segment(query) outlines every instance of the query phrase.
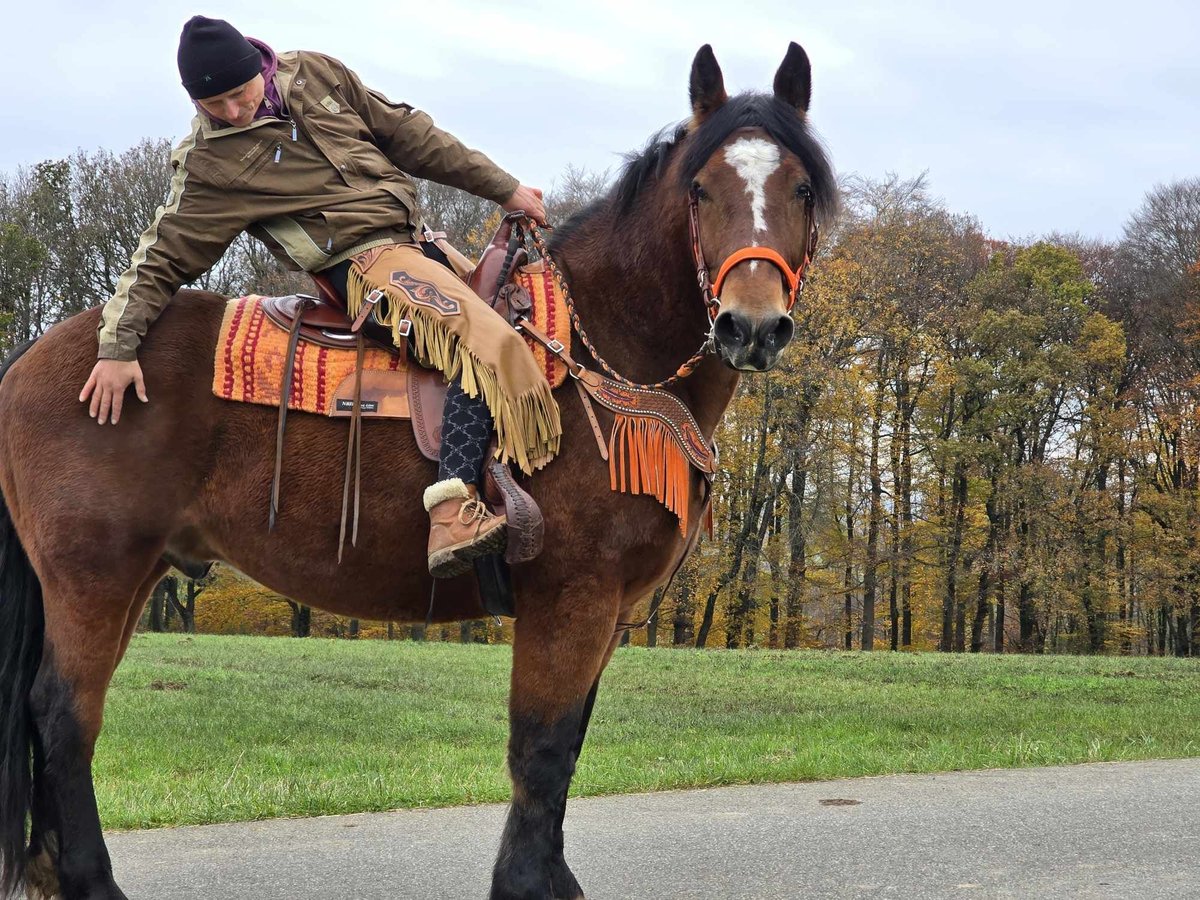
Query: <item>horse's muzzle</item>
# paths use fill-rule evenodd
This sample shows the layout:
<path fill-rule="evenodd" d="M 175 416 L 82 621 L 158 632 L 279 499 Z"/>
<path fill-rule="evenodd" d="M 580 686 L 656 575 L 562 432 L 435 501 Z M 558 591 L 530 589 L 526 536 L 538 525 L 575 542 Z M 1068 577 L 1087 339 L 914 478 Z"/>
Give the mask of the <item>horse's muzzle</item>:
<path fill-rule="evenodd" d="M 713 326 L 713 333 L 715 349 L 720 358 L 733 368 L 744 371 L 765 371 L 771 369 L 777 362 L 783 350 L 790 342 L 794 334 L 794 323 L 788 314 L 769 314 L 755 321 L 741 312 L 726 310 L 719 314 Z"/>

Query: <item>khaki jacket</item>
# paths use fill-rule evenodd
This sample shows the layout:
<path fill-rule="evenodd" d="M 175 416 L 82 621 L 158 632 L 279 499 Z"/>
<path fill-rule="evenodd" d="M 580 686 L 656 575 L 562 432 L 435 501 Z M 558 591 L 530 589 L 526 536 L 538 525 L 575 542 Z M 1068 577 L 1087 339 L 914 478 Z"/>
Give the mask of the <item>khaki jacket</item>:
<path fill-rule="evenodd" d="M 276 82 L 290 119 L 262 118 L 243 128 L 218 125 L 201 112 L 193 121 L 191 132 L 175 149 L 170 160 L 174 171 L 167 200 L 144 235 L 112 298 L 105 304 L 98 332 L 100 358 L 133 360 L 142 337 L 175 291 L 211 268 L 243 230 L 258 238 L 289 268 L 308 271 L 324 269 L 372 246 L 410 241 L 420 222 L 411 175 L 450 185 L 501 204 L 511 196 L 519 182 L 486 157 L 435 126 L 426 114 L 365 88 L 356 75 L 337 60 L 315 52 L 280 53 Z"/>

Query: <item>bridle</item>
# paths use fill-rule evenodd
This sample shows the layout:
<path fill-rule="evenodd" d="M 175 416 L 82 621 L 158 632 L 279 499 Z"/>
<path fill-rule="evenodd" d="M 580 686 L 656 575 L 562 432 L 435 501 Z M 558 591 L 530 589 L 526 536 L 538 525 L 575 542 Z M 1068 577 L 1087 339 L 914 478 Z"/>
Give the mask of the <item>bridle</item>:
<path fill-rule="evenodd" d="M 803 291 L 807 271 L 816 252 L 819 239 L 819 230 L 814 213 L 814 203 L 811 193 L 806 197 L 805 210 L 809 231 L 804 258 L 799 267 L 793 270 L 779 252 L 769 247 L 748 246 L 738 250 L 728 256 L 721 265 L 715 280 L 710 279 L 711 270 L 705 259 L 701 241 L 699 217 L 700 193 L 694 185 L 689 192 L 689 228 L 697 274 L 697 279 L 711 323 L 715 323 L 720 311 L 720 293 L 727 276 L 738 265 L 749 260 L 762 260 L 776 267 L 782 274 L 789 287 L 787 311 L 790 315 L 798 295 Z"/>
<path fill-rule="evenodd" d="M 779 252 L 771 248 L 752 246 L 735 251 L 722 263 L 715 281 L 710 280 L 710 270 L 705 260 L 700 235 L 698 193 L 694 187 L 689 193 L 689 227 L 698 282 L 712 327 L 720 312 L 720 291 L 729 272 L 740 263 L 750 260 L 763 260 L 776 267 L 789 285 L 788 314 L 792 309 L 798 296 L 803 291 L 807 271 L 815 254 L 819 239 L 819 230 L 814 213 L 813 197 L 809 194 L 805 203 L 809 232 L 803 262 L 794 271 Z M 600 355 L 585 331 L 568 284 L 551 255 L 540 227 L 522 212 L 508 214 L 517 223 L 524 222 L 524 228 L 517 224 L 500 282 L 507 280 L 513 249 L 522 239 L 521 231 L 527 232 L 560 289 L 575 331 L 600 368 L 616 381 L 627 386 L 654 390 L 671 386 L 692 374 L 707 354 L 713 350 L 714 338 L 711 327 L 704 344 L 668 378 L 653 384 L 639 384 L 630 380 L 612 368 Z M 546 344 L 547 348 L 566 364 L 571 375 L 578 380 L 584 368 L 567 356 L 563 347 Z"/>

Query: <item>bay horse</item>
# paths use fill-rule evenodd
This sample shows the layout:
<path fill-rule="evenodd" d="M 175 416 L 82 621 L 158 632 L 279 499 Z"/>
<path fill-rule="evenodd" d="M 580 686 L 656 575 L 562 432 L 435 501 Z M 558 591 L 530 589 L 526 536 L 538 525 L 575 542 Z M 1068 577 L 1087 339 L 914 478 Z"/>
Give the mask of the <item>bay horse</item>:
<path fill-rule="evenodd" d="M 473 578 L 441 583 L 432 610 L 424 544 L 422 490 L 435 477 L 406 423 L 380 420 L 364 428 L 364 458 L 388 461 L 364 467 L 360 539 L 337 565 L 341 478 L 330 473 L 344 454 L 346 423 L 314 415 L 292 417 L 281 517 L 269 532 L 267 518 L 277 412 L 267 407 L 220 400 L 212 393 L 214 351 L 225 302 L 216 295 L 184 289 L 173 298 L 141 346 L 150 402 L 127 405 L 119 427 L 99 426 L 76 400 L 95 358 L 98 308 L 57 324 L 7 362 L 0 374 L 0 745 L 0 899 L 25 889 L 30 897 L 99 900 L 125 898 L 114 879 L 93 789 L 91 763 L 107 689 L 151 590 L 172 564 L 224 561 L 281 594 L 337 615 L 382 620 L 451 622 L 484 615 Z M 836 184 L 823 148 L 807 126 L 811 68 L 805 51 L 793 42 L 776 74 L 773 92 L 727 95 L 718 61 L 707 44 L 695 57 L 690 74 L 691 118 L 632 157 L 610 192 L 557 231 L 550 245 L 596 348 L 621 373 L 641 383 L 663 377 L 709 338 L 714 351 L 673 388 L 710 440 L 744 372 L 770 369 L 792 336 L 788 284 L 778 265 L 757 260 L 735 266 L 723 283 L 715 323 L 706 315 L 688 227 L 696 208 L 705 265 L 729 259 L 740 247 L 772 248 L 793 267 L 807 255 L 812 224 L 836 205 Z M 490 886 L 492 898 L 580 898 L 584 893 L 562 856 L 566 797 L 603 671 L 619 641 L 619 625 L 678 565 L 692 544 L 701 516 L 682 535 L 674 517 L 651 497 L 614 493 L 582 407 L 569 387 L 559 392 L 563 430 L 561 458 L 531 479 L 529 489 L 543 510 L 548 540 L 538 560 L 514 568 L 515 612 L 508 761 L 514 792 Z M 594 360 L 576 336 L 571 353 L 586 366 Z M 691 487 L 697 510 L 705 501 L 698 476 Z"/>

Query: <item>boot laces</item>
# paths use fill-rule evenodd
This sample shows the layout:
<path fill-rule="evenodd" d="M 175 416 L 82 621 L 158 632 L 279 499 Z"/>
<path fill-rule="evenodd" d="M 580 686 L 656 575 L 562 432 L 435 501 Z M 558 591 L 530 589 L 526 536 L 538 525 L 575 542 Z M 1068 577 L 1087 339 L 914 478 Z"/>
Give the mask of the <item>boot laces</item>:
<path fill-rule="evenodd" d="M 481 525 L 488 519 L 493 518 L 492 514 L 484 502 L 478 499 L 470 499 L 465 501 L 460 508 L 459 517 L 460 524 L 465 526 L 473 524 Z"/>

